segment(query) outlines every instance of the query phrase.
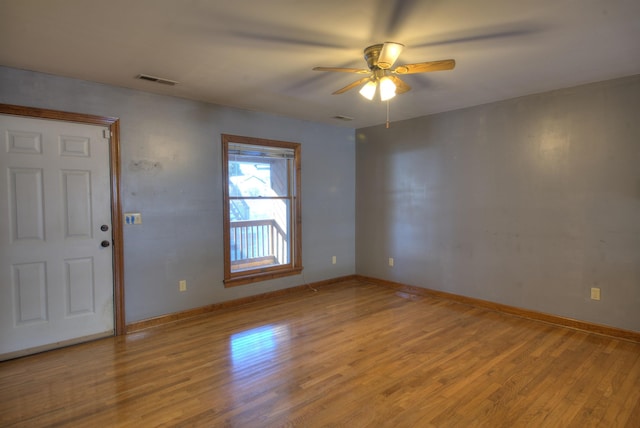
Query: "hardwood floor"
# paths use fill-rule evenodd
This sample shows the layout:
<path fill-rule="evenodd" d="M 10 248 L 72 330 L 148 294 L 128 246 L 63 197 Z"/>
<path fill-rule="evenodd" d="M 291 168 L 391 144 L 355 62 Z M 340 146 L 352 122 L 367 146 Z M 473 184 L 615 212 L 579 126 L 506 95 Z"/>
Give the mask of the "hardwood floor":
<path fill-rule="evenodd" d="M 101 427 L 109 426 L 300 427 L 464 427 L 477 426 L 500 427 L 640 427 L 640 344 L 545 324 L 437 298 L 414 296 L 358 281 L 273 298 L 134 333 L 0 363 L 0 427 L 80 426 Z"/>

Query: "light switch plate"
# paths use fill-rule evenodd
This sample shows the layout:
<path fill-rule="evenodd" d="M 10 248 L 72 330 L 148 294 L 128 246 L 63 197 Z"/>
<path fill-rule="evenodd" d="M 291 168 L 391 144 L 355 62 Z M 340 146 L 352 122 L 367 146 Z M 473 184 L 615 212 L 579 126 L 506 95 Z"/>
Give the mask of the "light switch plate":
<path fill-rule="evenodd" d="M 137 225 L 142 224 L 142 220 L 141 213 L 124 213 L 124 216 L 125 224 L 129 225 L 133 224 Z"/>

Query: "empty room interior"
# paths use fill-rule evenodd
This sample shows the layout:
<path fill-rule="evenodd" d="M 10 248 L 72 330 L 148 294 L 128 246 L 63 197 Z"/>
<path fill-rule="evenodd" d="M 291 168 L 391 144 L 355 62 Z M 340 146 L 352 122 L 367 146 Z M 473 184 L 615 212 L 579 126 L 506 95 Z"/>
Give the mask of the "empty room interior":
<path fill-rule="evenodd" d="M 0 426 L 245 427 L 640 427 L 640 2 L 625 0 L 558 1 L 554 0 L 357 0 L 351 1 L 91 0 L 0 0 Z"/>

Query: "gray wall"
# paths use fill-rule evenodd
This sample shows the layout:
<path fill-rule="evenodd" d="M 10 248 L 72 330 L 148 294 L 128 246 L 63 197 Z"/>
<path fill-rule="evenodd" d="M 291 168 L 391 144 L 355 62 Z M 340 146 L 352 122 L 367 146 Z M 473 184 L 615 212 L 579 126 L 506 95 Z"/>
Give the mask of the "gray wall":
<path fill-rule="evenodd" d="M 360 274 L 607 325 L 640 331 L 640 75 L 622 79 L 504 101 L 392 124 L 392 128 L 374 127 L 357 130 L 356 271 Z M 602 301 L 590 301 L 590 287 L 602 288 Z M 388 267 L 388 257 L 395 257 L 395 267 Z"/>
<path fill-rule="evenodd" d="M 123 210 L 142 212 L 143 226 L 124 226 L 126 318 L 128 322 L 315 281 L 357 273 L 584 320 L 640 331 L 640 80 L 639 76 L 506 101 L 392 124 L 392 128 L 375 127 L 358 130 L 354 138 L 353 130 L 218 106 L 66 78 L 0 67 L 0 102 L 121 118 Z M 223 288 L 220 133 L 227 133 L 302 142 L 303 160 L 303 249 L 304 275 L 227 289 Z M 602 288 L 602 301 L 589 300 L 590 287 Z M 178 293 L 179 279 L 188 280 L 188 292 Z M 395 267 L 387 266 L 388 257 L 395 257 Z M 331 265 L 331 255 L 338 257 L 338 265 Z"/>
<path fill-rule="evenodd" d="M 121 118 L 122 201 L 124 212 L 142 212 L 143 225 L 124 227 L 126 318 L 128 322 L 298 285 L 355 273 L 355 172 L 355 147 L 353 130 L 235 109 L 66 78 L 0 67 L 0 103 L 4 103 Z M 224 289 L 223 282 L 221 142 L 221 133 L 298 142 L 302 144 L 303 254 L 304 274 L 255 284 Z M 177 286 L 180 279 L 187 279 L 188 291 L 180 293 Z M 337 256 L 337 265 L 330 264 L 332 255 Z"/>

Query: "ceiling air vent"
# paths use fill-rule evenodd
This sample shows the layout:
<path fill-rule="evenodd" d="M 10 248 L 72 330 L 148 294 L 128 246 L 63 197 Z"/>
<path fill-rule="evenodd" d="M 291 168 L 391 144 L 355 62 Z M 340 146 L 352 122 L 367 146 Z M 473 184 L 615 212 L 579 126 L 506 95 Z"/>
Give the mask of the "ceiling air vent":
<path fill-rule="evenodd" d="M 144 80 L 157 83 L 166 85 L 173 86 L 177 85 L 179 82 L 172 80 L 164 78 L 149 75 L 143 74 L 139 74 L 136 78 L 140 80 Z"/>
<path fill-rule="evenodd" d="M 341 115 L 337 115 L 332 117 L 334 119 L 345 121 L 352 121 L 353 119 L 352 117 Z"/>

